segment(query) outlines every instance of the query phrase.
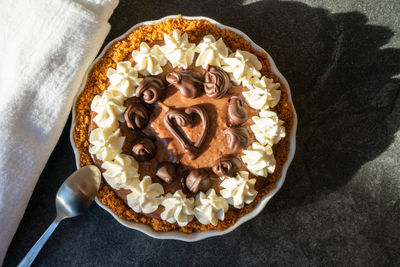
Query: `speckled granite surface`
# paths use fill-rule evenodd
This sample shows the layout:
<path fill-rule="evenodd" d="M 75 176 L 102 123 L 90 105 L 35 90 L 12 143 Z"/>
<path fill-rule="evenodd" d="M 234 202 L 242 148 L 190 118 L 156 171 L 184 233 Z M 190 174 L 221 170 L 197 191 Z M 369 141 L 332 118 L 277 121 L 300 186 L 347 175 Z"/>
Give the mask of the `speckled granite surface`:
<path fill-rule="evenodd" d="M 271 201 L 260 215 L 228 235 L 193 243 L 156 240 L 120 225 L 106 212 L 94 204 L 85 215 L 62 222 L 35 261 L 35 266 L 144 266 L 163 265 L 167 266 L 216 265 L 249 265 L 306 266 L 313 265 L 400 266 L 400 260 L 400 50 L 400 1 L 367 0 L 361 1 L 310 0 L 299 2 L 273 1 L 126 1 L 121 2 L 111 19 L 112 29 L 107 40 L 117 37 L 133 25 L 144 20 L 157 19 L 169 14 L 205 15 L 246 32 L 255 42 L 270 52 L 280 70 L 287 78 L 292 88 L 292 94 L 299 117 L 297 152 L 283 188 Z M 73 153 L 69 141 L 70 120 L 40 178 L 26 212 L 6 256 L 4 266 L 15 266 L 55 217 L 54 197 L 59 186 L 75 168 Z"/>

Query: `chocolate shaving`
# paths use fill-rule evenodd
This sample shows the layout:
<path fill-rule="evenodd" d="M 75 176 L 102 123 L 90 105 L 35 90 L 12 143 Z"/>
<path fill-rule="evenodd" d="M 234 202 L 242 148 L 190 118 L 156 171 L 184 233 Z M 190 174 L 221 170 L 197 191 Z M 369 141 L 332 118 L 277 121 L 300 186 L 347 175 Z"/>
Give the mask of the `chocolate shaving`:
<path fill-rule="evenodd" d="M 137 88 L 136 89 L 135 96 L 139 98 L 142 97 L 145 102 L 149 104 L 152 104 L 158 101 L 162 100 L 165 94 L 165 90 L 164 85 L 161 79 L 154 77 L 145 77 L 139 84 Z"/>
<path fill-rule="evenodd" d="M 226 135 L 228 147 L 235 153 L 237 153 L 248 146 L 249 138 L 249 134 L 246 128 L 242 127 L 231 127 L 227 129 L 224 132 Z"/>
<path fill-rule="evenodd" d="M 199 75 L 197 72 L 189 70 L 182 70 L 173 72 L 167 74 L 166 79 L 169 84 L 172 85 L 177 88 L 184 97 L 191 98 L 196 98 L 201 90 L 202 83 L 198 77 Z"/>
<path fill-rule="evenodd" d="M 147 161 L 151 159 L 155 156 L 156 152 L 156 147 L 153 141 L 148 137 L 141 137 L 135 143 L 132 148 L 132 155 L 136 160 L 141 161 Z"/>
<path fill-rule="evenodd" d="M 215 66 L 213 66 L 207 65 L 205 77 L 205 81 L 203 84 L 206 95 L 213 98 L 221 98 L 232 86 L 229 76 L 222 68 Z"/>
<path fill-rule="evenodd" d="M 236 157 L 232 155 L 224 155 L 213 163 L 212 169 L 214 173 L 220 177 L 228 176 L 229 177 L 234 177 L 239 169 L 240 169 L 242 165 L 239 159 Z"/>
<path fill-rule="evenodd" d="M 184 111 L 176 110 L 171 110 L 166 113 L 164 117 L 164 124 L 174 137 L 181 145 L 185 152 L 189 154 L 189 158 L 193 160 L 197 157 L 200 151 L 200 147 L 202 146 L 206 139 L 206 133 L 209 128 L 209 121 L 208 116 L 205 110 L 200 106 L 194 106 L 186 108 Z M 200 118 L 202 122 L 202 130 L 200 136 L 196 142 L 191 141 L 186 139 L 182 132 L 180 128 L 183 127 L 193 127 L 193 123 L 192 116 L 196 113 Z"/>

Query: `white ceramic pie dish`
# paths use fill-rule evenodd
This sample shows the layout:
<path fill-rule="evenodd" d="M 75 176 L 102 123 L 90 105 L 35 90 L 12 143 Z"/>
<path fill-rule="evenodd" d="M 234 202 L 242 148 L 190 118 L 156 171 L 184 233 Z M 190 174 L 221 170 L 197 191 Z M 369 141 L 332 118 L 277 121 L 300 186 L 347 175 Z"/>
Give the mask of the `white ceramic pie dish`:
<path fill-rule="evenodd" d="M 287 81 L 277 68 L 273 60 L 267 52 L 255 43 L 245 34 L 239 30 L 228 26 L 223 25 L 210 18 L 198 16 L 199 17 L 194 17 L 182 16 L 183 19 L 190 20 L 206 20 L 222 29 L 228 29 L 244 37 L 245 40 L 249 41 L 255 50 L 263 52 L 267 54 L 271 69 L 272 72 L 279 77 L 281 83 L 286 87 L 288 95 L 288 99 L 292 107 L 293 113 L 293 123 L 291 131 L 289 135 L 290 147 L 290 151 L 287 160 L 283 166 L 281 177 L 276 183 L 276 188 L 263 197 L 259 203 L 254 208 L 251 212 L 239 218 L 234 225 L 222 231 L 212 230 L 188 234 L 177 231 L 163 232 L 154 231 L 150 225 L 130 221 L 120 218 L 107 207 L 100 202 L 96 196 L 95 200 L 98 205 L 107 211 L 121 224 L 129 228 L 137 230 L 154 238 L 161 239 L 171 239 L 192 242 L 201 240 L 207 238 L 226 234 L 236 229 L 242 224 L 258 215 L 264 208 L 270 199 L 277 193 L 284 183 L 287 171 L 295 153 L 297 121 L 297 116 L 291 97 L 290 87 Z M 137 24 L 132 27 L 125 33 L 107 44 L 99 55 L 89 67 L 84 77 L 79 91 L 75 97 L 72 110 L 72 121 L 70 133 L 70 140 L 74 151 L 77 168 L 80 168 L 79 163 L 80 156 L 73 139 L 73 133 L 74 129 L 76 112 L 75 109 L 77 99 L 84 88 L 87 80 L 88 75 L 93 66 L 100 58 L 104 56 L 106 50 L 116 41 L 124 38 L 134 29 L 142 25 L 152 25 L 170 18 L 176 18 L 178 15 L 172 15 L 153 21 L 148 21 Z"/>

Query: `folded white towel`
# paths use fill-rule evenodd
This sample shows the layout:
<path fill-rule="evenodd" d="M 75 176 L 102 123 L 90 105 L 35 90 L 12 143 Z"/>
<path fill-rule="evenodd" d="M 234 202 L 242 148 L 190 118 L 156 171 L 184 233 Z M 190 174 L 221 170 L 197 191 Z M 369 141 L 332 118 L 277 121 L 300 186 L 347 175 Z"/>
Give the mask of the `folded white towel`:
<path fill-rule="evenodd" d="M 0 134 L 1 141 L 0 150 L 0 263 L 2 263 L 7 249 L 22 217 L 35 185 L 61 133 L 71 109 L 73 99 L 76 94 L 85 72 L 97 54 L 111 26 L 107 22 L 119 0 L 2 0 L 0 11 Z"/>

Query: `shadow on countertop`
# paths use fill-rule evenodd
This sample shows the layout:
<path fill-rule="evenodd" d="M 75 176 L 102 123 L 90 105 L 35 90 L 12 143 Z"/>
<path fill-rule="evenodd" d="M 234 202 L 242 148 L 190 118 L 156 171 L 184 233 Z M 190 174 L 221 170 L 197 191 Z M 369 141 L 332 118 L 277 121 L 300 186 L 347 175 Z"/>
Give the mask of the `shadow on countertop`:
<path fill-rule="evenodd" d="M 372 160 L 384 152 L 393 141 L 400 124 L 400 80 L 391 78 L 400 73 L 400 49 L 382 48 L 394 34 L 388 27 L 369 25 L 367 16 L 357 12 L 339 13 L 333 14 L 322 8 L 315 8 L 296 2 L 265 1 L 246 4 L 242 1 L 223 1 L 207 0 L 197 4 L 191 1 L 121 1 L 110 20 L 112 29 L 105 43 L 122 34 L 136 23 L 178 13 L 189 16 L 205 15 L 222 23 L 242 30 L 254 41 L 270 53 L 279 69 L 288 80 L 299 119 L 296 154 L 282 189 L 271 201 L 261 216 L 271 217 L 271 224 L 276 213 L 313 203 L 322 195 L 333 192 L 348 183 L 356 172 L 367 162 Z M 183 255 L 189 255 L 197 245 L 177 242 L 171 247 L 166 242 L 151 239 L 117 225 L 109 215 L 105 215 L 97 208 L 91 208 L 90 214 L 81 217 L 89 222 L 76 226 L 78 218 L 64 223 L 49 241 L 35 263 L 39 265 L 110 265 L 108 253 L 100 254 L 94 251 L 104 249 L 110 239 L 116 251 L 119 265 L 130 264 L 128 254 L 142 245 L 150 251 L 143 250 L 140 262 L 152 265 L 164 263 L 183 265 L 187 264 L 186 259 L 174 258 L 173 250 L 178 246 Z M 24 216 L 5 259 L 4 266 L 14 266 L 34 243 L 54 217 L 54 197 L 59 186 L 65 178 L 65 168 L 72 172 L 74 168 L 73 154 L 69 142 L 69 122 L 61 138 L 39 180 Z M 287 250 L 287 244 L 279 239 L 274 240 L 268 232 L 268 225 L 253 224 L 255 234 L 244 234 L 251 227 L 246 224 L 228 236 L 195 243 L 204 248 L 203 254 L 193 253 L 193 264 L 212 263 L 221 255 L 226 255 L 224 264 L 258 264 L 267 262 L 282 265 L 322 264 L 335 262 L 328 259 L 317 261 L 311 260 L 312 255 L 307 256 L 303 248 L 300 252 L 293 248 L 292 255 L 281 253 L 264 255 L 264 249 L 273 246 L 278 250 Z M 82 247 L 92 250 L 86 258 L 68 255 Z M 138 245 L 132 243 L 118 244 L 117 238 L 127 238 L 126 234 L 140 240 Z M 257 238 L 258 234 L 267 236 L 268 241 L 277 243 L 267 245 Z M 97 231 L 96 241 L 78 239 L 87 237 Z M 156 257 L 150 252 L 159 246 L 164 250 L 164 254 L 155 253 Z M 254 243 L 247 252 L 242 250 L 240 245 Z M 54 246 L 64 246 L 64 253 L 56 251 Z M 79 232 L 77 237 L 70 237 L 71 229 Z M 296 233 L 293 233 L 291 242 L 296 246 Z M 396 252 L 388 252 L 388 257 L 394 257 Z M 129 247 L 129 251 L 123 251 L 124 246 Z M 76 242 L 82 242 L 81 246 L 76 246 Z M 342 260 L 351 262 L 351 258 Z"/>
<path fill-rule="evenodd" d="M 368 25 L 368 17 L 358 12 L 339 13 L 333 14 L 322 8 L 313 8 L 305 4 L 294 2 L 268 1 L 243 4 L 247 1 L 212 1 L 206 0 L 194 8 L 193 3 L 178 1 L 154 1 L 137 3 L 141 10 L 139 14 L 129 12 L 131 3 L 122 2 L 110 20 L 113 30 L 107 39 L 106 43 L 117 37 L 138 22 L 157 19 L 180 11 L 187 16 L 208 16 L 223 24 L 231 26 L 243 31 L 256 43 L 269 52 L 281 72 L 287 79 L 291 87 L 292 95 L 299 119 L 296 154 L 283 189 L 279 194 L 286 200 L 277 209 L 308 203 L 319 192 L 327 193 L 345 184 L 363 164 L 377 157 L 393 142 L 394 134 L 399 129 L 400 121 L 391 120 L 390 116 L 399 100 L 400 80 L 390 78 L 400 73 L 400 49 L 387 48 L 381 49 L 391 38 L 394 34 L 390 29 L 382 26 Z"/>

